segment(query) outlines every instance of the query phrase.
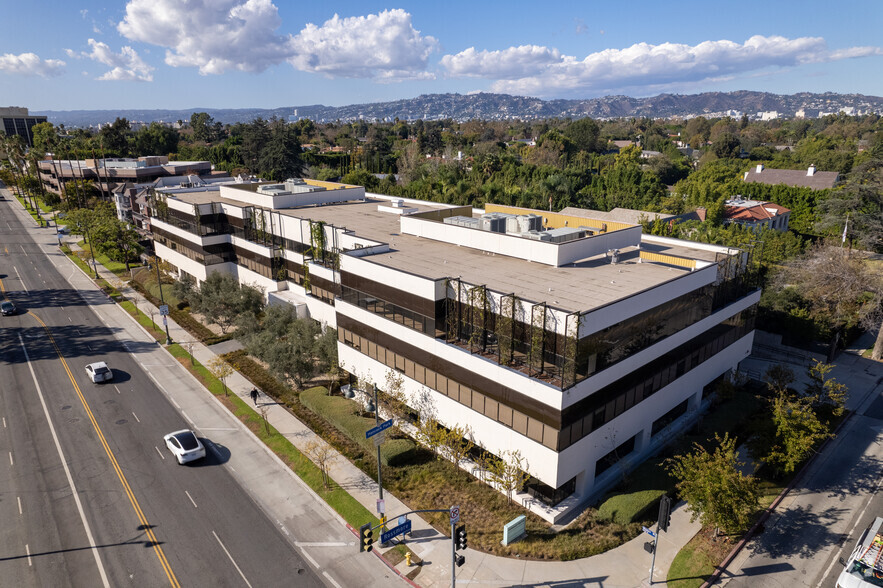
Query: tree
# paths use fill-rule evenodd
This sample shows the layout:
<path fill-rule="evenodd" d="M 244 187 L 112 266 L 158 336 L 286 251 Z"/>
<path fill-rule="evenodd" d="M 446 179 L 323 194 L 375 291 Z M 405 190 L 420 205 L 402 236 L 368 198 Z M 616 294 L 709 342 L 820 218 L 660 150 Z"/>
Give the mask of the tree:
<path fill-rule="evenodd" d="M 458 469 L 460 465 L 466 458 L 473 449 L 474 445 L 470 437 L 473 431 L 467 426 L 456 425 L 449 429 L 442 429 L 443 433 L 440 437 L 440 444 L 444 451 L 448 457 Z"/>
<path fill-rule="evenodd" d="M 106 254 L 111 260 L 124 262 L 128 272 L 130 269 L 130 262 L 137 260 L 143 249 L 139 242 L 141 237 L 131 226 L 115 217 L 99 217 L 96 222 L 93 237 L 94 244 L 99 253 Z"/>
<path fill-rule="evenodd" d="M 417 444 L 427 449 L 438 457 L 439 449 L 442 445 L 446 434 L 445 431 L 434 417 L 423 417 L 417 424 L 415 434 L 415 440 Z"/>
<path fill-rule="evenodd" d="M 732 533 L 746 528 L 758 504 L 759 494 L 757 482 L 753 476 L 744 474 L 739 470 L 744 464 L 737 459 L 735 441 L 726 434 L 723 438 L 715 436 L 717 446 L 712 453 L 698 443 L 694 443 L 694 451 L 666 460 L 666 468 L 677 481 L 677 486 L 680 496 L 687 501 L 692 520 L 699 518 L 702 524 L 713 527 L 716 534 L 719 528 Z"/>
<path fill-rule="evenodd" d="M 212 272 L 202 284 L 196 297 L 191 303 L 195 302 L 194 310 L 203 315 L 212 324 L 217 324 L 225 334 L 238 318 L 243 315 L 254 317 L 263 309 L 263 295 L 256 287 L 248 285 L 240 285 L 235 277 L 230 274 L 219 272 Z"/>
<path fill-rule="evenodd" d="M 772 400 L 772 419 L 776 430 L 775 441 L 769 448 L 767 455 L 761 458 L 764 462 L 785 473 L 791 473 L 813 449 L 817 443 L 829 435 L 825 424 L 821 422 L 813 408 L 811 399 L 796 397 L 787 393 L 780 393 Z"/>
<path fill-rule="evenodd" d="M 327 469 L 330 461 L 334 458 L 336 453 L 332 447 L 325 442 L 319 439 L 313 439 L 308 442 L 305 447 L 305 451 L 308 456 L 319 468 L 322 474 L 323 484 L 324 489 L 328 489 L 330 480 Z"/>
<path fill-rule="evenodd" d="M 590 118 L 582 118 L 572 123 L 564 129 L 564 134 L 573 142 L 578 150 L 590 152 L 595 152 L 599 151 L 599 143 L 600 129 L 597 123 Z"/>
<path fill-rule="evenodd" d="M 879 329 L 883 286 L 880 276 L 871 271 L 867 262 L 863 257 L 845 248 L 819 243 L 809 248 L 804 254 L 786 263 L 782 269 L 773 279 L 773 286 L 785 290 L 793 290 L 805 301 L 810 317 L 827 326 L 831 332 L 828 361 L 832 360 L 843 332 L 849 327 L 862 323 L 868 327 L 875 324 Z M 875 352 L 883 343 L 882 338 L 879 331 Z"/>
<path fill-rule="evenodd" d="M 139 156 L 160 155 L 166 155 L 178 152 L 178 145 L 180 137 L 176 130 L 157 122 L 153 122 L 149 125 L 141 128 L 135 133 L 133 145 L 135 155 Z"/>
<path fill-rule="evenodd" d="M 827 376 L 835 365 L 823 363 L 813 358 L 813 363 L 810 367 L 807 374 L 810 380 L 805 390 L 805 395 L 809 399 L 814 410 L 818 413 L 830 412 L 831 416 L 839 416 L 843 414 L 848 394 L 848 388 L 843 384 Z"/>
<path fill-rule="evenodd" d="M 227 396 L 228 392 L 226 385 L 226 378 L 232 374 L 233 369 L 221 356 L 215 356 L 209 361 L 207 366 L 210 372 L 217 378 L 222 381 L 225 396 Z"/>
<path fill-rule="evenodd" d="M 273 120 L 270 125 L 270 134 L 269 141 L 262 147 L 258 160 L 258 165 L 261 175 L 275 181 L 282 181 L 288 178 L 300 177 L 304 169 L 304 164 L 301 155 L 301 148 L 296 129 L 281 120 Z"/>
<path fill-rule="evenodd" d="M 513 493 L 521 489 L 526 481 L 530 478 L 528 461 L 521 455 L 520 450 L 507 450 L 502 452 L 498 458 L 490 458 L 489 463 L 490 467 L 489 476 L 492 483 L 498 488 L 506 493 L 507 500 L 511 505 Z"/>
<path fill-rule="evenodd" d="M 817 224 L 818 229 L 830 235 L 840 235 L 845 232 L 848 239 L 855 242 L 859 247 L 872 251 L 883 252 L 883 156 L 860 163 L 848 175 L 841 189 L 833 191 L 829 198 L 819 202 L 819 220 Z"/>
<path fill-rule="evenodd" d="M 117 117 L 113 123 L 108 125 L 103 126 L 99 132 L 104 147 L 109 154 L 124 157 L 128 156 L 130 152 L 129 145 L 129 140 L 131 133 L 131 128 L 129 122 L 126 118 L 121 118 Z"/>
<path fill-rule="evenodd" d="M 182 273 L 180 278 L 175 281 L 172 287 L 172 295 L 183 303 L 188 304 L 190 300 L 194 295 L 196 291 L 196 281 L 194 277 L 187 273 Z"/>

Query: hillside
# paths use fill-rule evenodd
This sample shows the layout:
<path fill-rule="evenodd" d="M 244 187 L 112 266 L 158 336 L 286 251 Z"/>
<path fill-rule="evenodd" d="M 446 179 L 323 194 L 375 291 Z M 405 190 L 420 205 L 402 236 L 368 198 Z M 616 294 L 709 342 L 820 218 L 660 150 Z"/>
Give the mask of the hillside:
<path fill-rule="evenodd" d="M 780 116 L 793 117 L 797 111 L 803 109 L 807 118 L 851 108 L 855 114 L 872 112 L 883 113 L 883 98 L 858 94 L 816 93 L 801 93 L 785 95 L 748 91 L 727 92 L 710 92 L 692 95 L 664 94 L 647 98 L 612 96 L 581 100 L 543 100 L 535 98 L 485 93 L 465 95 L 457 94 L 434 94 L 393 101 L 333 107 L 320 105 L 294 106 L 269 109 L 218 109 L 194 108 L 179 110 L 125 110 L 36 111 L 31 114 L 46 115 L 51 123 L 79 127 L 92 126 L 113 121 L 117 116 L 140 122 L 163 122 L 188 121 L 193 112 L 207 112 L 217 121 L 224 123 L 248 122 L 256 118 L 291 117 L 308 118 L 318 122 L 385 119 L 424 120 L 453 119 L 459 121 L 474 119 L 493 120 L 591 117 L 596 118 L 643 117 L 660 118 L 676 116 L 722 116 L 729 113 L 743 113 L 753 116 L 760 112 L 777 111 Z"/>

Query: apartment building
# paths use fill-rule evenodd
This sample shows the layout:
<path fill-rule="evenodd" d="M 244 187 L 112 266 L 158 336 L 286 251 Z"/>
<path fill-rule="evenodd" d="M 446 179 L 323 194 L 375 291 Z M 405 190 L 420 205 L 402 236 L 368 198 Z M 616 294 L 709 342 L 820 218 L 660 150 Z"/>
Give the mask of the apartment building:
<path fill-rule="evenodd" d="M 118 158 L 71 160 L 43 160 L 38 162 L 39 174 L 45 188 L 55 194 L 62 195 L 63 183 L 74 180 L 90 180 L 100 192 L 110 199 L 112 194 L 130 184 L 146 184 L 165 177 L 194 175 L 202 177 L 215 175 L 210 161 L 169 161 L 167 156 L 149 156 L 135 159 L 129 158 Z M 227 172 L 220 172 L 220 175 L 227 176 Z"/>
<path fill-rule="evenodd" d="M 17 135 L 21 137 L 24 144 L 28 147 L 33 146 L 33 136 L 32 127 L 37 124 L 47 122 L 47 116 L 30 115 L 27 108 L 17 107 L 0 107 L 0 130 L 3 130 L 8 137 Z"/>
<path fill-rule="evenodd" d="M 262 288 L 271 302 L 292 304 L 301 312 L 338 330 L 340 360 L 346 368 L 382 386 L 390 369 L 401 373 L 410 406 L 446 425 L 468 426 L 476 444 L 497 455 L 518 449 L 532 474 L 522 502 L 549 521 L 563 521 L 618 480 L 694 420 L 705 406 L 716 382 L 750 353 L 759 291 L 749 279 L 750 252 L 641 234 L 640 225 L 593 218 L 589 210 L 576 215 L 489 205 L 483 210 L 368 194 L 361 187 L 306 180 L 290 180 L 280 184 L 222 185 L 217 191 L 171 194 L 155 191 L 157 217 L 151 220 L 157 254 L 182 272 L 203 281 L 211 271 L 225 271 Z"/>

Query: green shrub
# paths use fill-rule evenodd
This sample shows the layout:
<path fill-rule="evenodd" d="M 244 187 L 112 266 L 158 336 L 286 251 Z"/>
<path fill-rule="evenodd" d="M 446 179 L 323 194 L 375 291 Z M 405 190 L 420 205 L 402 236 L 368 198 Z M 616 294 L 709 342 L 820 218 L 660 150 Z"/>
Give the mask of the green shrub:
<path fill-rule="evenodd" d="M 326 418 L 329 422 L 370 453 L 376 451 L 372 440 L 365 437 L 365 433 L 375 426 L 375 419 L 360 416 L 354 412 L 357 406 L 355 402 L 341 397 L 329 396 L 326 389 L 322 387 L 318 387 L 301 392 L 300 399 L 305 406 Z M 416 453 L 416 445 L 409 439 L 394 439 L 381 444 L 380 460 L 383 465 L 402 465 L 413 459 Z"/>
<path fill-rule="evenodd" d="M 249 358 L 244 350 L 232 351 L 221 356 L 250 381 L 262 391 L 277 400 L 285 401 L 294 394 L 290 388 L 271 375 L 261 366 Z"/>

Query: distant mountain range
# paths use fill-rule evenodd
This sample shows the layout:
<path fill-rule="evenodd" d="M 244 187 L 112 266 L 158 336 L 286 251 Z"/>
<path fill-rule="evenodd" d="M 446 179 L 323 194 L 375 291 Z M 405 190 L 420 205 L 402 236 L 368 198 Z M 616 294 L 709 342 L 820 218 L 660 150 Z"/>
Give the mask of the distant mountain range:
<path fill-rule="evenodd" d="M 806 119 L 843 110 L 849 114 L 883 113 L 883 98 L 858 94 L 816 93 L 801 93 L 786 95 L 750 91 L 712 92 L 691 95 L 665 94 L 647 98 L 616 96 L 579 100 L 543 100 L 535 98 L 486 93 L 468 94 L 431 94 L 402 100 L 335 107 L 315 105 L 274 108 L 222 109 L 197 108 L 178 110 L 141 110 L 129 109 L 107 110 L 39 111 L 31 114 L 46 115 L 51 123 L 74 127 L 86 127 L 111 122 L 121 116 L 132 122 L 164 122 L 189 121 L 193 112 L 207 112 L 217 121 L 224 123 L 249 122 L 259 117 L 266 119 L 274 117 L 290 120 L 305 118 L 318 122 L 365 120 L 432 120 L 451 119 L 462 121 L 473 119 L 490 120 L 565 118 L 591 117 L 601 119 L 636 117 L 740 116 L 744 113 L 753 118 L 765 112 L 767 117 L 793 117 L 802 111 Z"/>

